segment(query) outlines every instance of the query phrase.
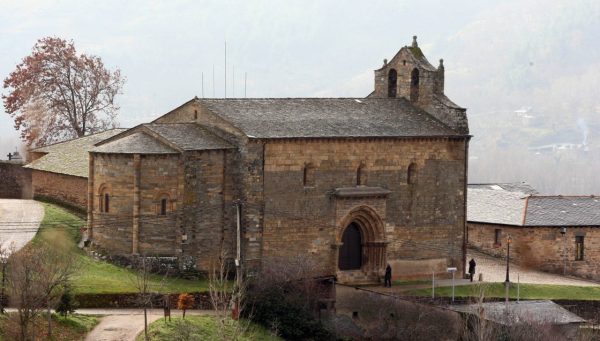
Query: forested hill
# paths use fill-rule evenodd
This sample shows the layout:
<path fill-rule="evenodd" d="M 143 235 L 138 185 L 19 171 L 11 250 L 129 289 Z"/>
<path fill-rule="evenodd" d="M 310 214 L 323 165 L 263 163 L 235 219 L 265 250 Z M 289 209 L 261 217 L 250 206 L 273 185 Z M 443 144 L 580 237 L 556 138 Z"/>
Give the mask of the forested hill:
<path fill-rule="evenodd" d="M 471 145 L 470 182 L 527 181 L 543 193 L 569 194 L 600 194 L 600 178 L 596 174 L 600 168 L 600 1 L 545 1 L 519 0 L 498 5 L 481 14 L 477 19 L 453 35 L 443 44 L 439 44 L 447 61 L 446 91 L 453 100 L 468 107 L 471 133 L 475 136 Z"/>

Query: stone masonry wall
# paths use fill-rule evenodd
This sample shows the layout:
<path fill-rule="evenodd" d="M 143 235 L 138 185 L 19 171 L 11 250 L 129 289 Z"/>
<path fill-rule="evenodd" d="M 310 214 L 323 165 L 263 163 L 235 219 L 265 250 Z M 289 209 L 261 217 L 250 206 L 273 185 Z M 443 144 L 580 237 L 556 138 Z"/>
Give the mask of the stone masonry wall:
<path fill-rule="evenodd" d="M 371 139 L 355 140 L 297 140 L 289 141 L 269 141 L 264 148 L 264 221 L 262 239 L 264 261 L 281 257 L 291 258 L 307 257 L 324 266 L 320 269 L 322 275 L 331 275 L 337 270 L 335 245 L 341 234 L 335 216 L 335 201 L 330 194 L 334 188 L 357 186 L 357 168 L 363 163 L 363 185 L 382 187 L 391 191 L 385 203 L 385 212 L 372 201 L 364 200 L 364 204 L 372 206 L 384 220 L 386 237 L 389 242 L 387 249 L 387 260 L 415 260 L 444 259 L 447 265 L 457 266 L 462 271 L 462 245 L 464 224 L 465 156 L 465 141 L 424 139 L 416 140 Z M 314 183 L 310 186 L 303 186 L 303 168 L 307 163 L 314 167 Z M 407 169 L 412 162 L 417 166 L 417 181 L 413 184 L 407 184 Z"/>
<path fill-rule="evenodd" d="M 3 161 L 0 161 L 0 198 L 27 199 L 32 199 L 31 182 L 31 170 L 22 167 L 22 164 Z"/>
<path fill-rule="evenodd" d="M 141 155 L 140 176 L 140 217 L 139 240 L 139 253 L 154 256 L 179 256 L 177 251 L 180 247 L 177 242 L 177 210 L 179 206 L 178 199 L 178 180 L 179 156 L 171 154 L 167 155 Z M 167 210 L 166 215 L 160 215 L 160 205 L 163 198 L 167 198 Z"/>
<path fill-rule="evenodd" d="M 32 170 L 32 181 L 33 195 L 37 198 L 46 198 L 52 200 L 84 210 L 87 210 L 87 178 L 67 175 L 36 170 Z"/>
<path fill-rule="evenodd" d="M 468 240 L 469 246 L 498 257 L 506 257 L 507 248 L 505 243 L 509 234 L 512 240 L 510 252 L 512 260 L 519 264 L 540 270 L 558 273 L 562 273 L 566 257 L 566 270 L 567 274 L 591 279 L 600 280 L 600 269 L 597 264 L 600 260 L 600 229 L 596 227 L 567 227 L 565 236 L 560 233 L 561 227 L 514 227 L 502 225 L 468 223 Z M 584 236 L 584 259 L 579 261 L 575 260 L 575 244 L 576 236 Z M 494 245 L 496 228 L 501 231 L 501 245 Z"/>
<path fill-rule="evenodd" d="M 93 212 L 93 237 L 94 243 L 101 248 L 108 250 L 111 254 L 124 255 L 130 255 L 132 251 L 133 192 L 133 179 L 134 175 L 133 154 L 90 154 L 94 159 L 93 184 Z M 107 188 L 110 195 L 110 208 L 108 213 L 100 212 L 100 188 Z"/>
<path fill-rule="evenodd" d="M 182 243 L 183 257 L 193 257 L 198 270 L 210 270 L 211 262 L 216 261 L 222 255 L 229 259 L 234 258 L 234 240 L 236 216 L 236 211 L 233 203 L 234 197 L 233 192 L 234 186 L 229 169 L 232 168 L 231 153 L 219 150 L 191 152 L 185 153 L 184 162 L 185 185 L 181 212 L 180 227 L 182 233 L 186 235 L 187 240 Z"/>

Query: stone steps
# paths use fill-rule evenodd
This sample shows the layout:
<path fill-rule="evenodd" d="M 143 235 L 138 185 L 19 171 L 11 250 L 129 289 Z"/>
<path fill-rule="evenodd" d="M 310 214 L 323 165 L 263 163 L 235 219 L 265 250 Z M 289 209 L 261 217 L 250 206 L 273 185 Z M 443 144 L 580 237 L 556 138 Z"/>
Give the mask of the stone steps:
<path fill-rule="evenodd" d="M 379 277 L 375 274 L 371 273 L 367 273 L 361 270 L 350 270 L 346 271 L 339 271 L 337 275 L 337 281 L 342 284 L 353 285 L 361 285 L 378 284 L 380 281 Z"/>

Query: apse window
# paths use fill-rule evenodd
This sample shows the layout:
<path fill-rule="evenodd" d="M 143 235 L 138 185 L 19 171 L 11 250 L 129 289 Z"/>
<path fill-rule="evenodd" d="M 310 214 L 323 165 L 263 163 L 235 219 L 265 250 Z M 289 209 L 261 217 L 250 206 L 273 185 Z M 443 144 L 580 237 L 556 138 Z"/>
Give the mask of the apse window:
<path fill-rule="evenodd" d="M 163 216 L 167 214 L 167 200 L 166 198 L 162 198 L 160 202 L 160 215 L 164 215 Z"/>
<path fill-rule="evenodd" d="M 584 260 L 584 236 L 576 236 L 576 243 L 575 252 L 576 250 L 575 260 L 580 261 Z"/>

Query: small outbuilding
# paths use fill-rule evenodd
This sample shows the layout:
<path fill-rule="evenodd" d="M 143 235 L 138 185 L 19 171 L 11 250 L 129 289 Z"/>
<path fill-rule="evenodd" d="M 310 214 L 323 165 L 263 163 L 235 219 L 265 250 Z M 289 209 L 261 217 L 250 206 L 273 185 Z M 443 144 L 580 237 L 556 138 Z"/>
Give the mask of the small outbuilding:
<path fill-rule="evenodd" d="M 600 196 L 568 196 L 556 195 L 552 196 L 538 195 L 536 191 L 527 184 L 476 184 L 468 186 L 467 211 L 468 245 L 490 255 L 505 257 L 507 252 L 507 244 L 510 239 L 510 258 L 519 264 L 546 271 L 596 279 L 600 278 L 600 269 L 597 265 L 600 260 Z"/>
<path fill-rule="evenodd" d="M 507 302 L 489 302 L 465 305 L 450 306 L 448 309 L 464 314 L 471 332 L 489 339 L 495 339 L 499 336 L 508 336 L 508 339 L 518 339 L 523 340 L 530 339 L 534 336 L 545 335 L 560 335 L 563 340 L 577 340 L 580 326 L 587 321 L 549 300 L 534 300 L 536 301 Z"/>

